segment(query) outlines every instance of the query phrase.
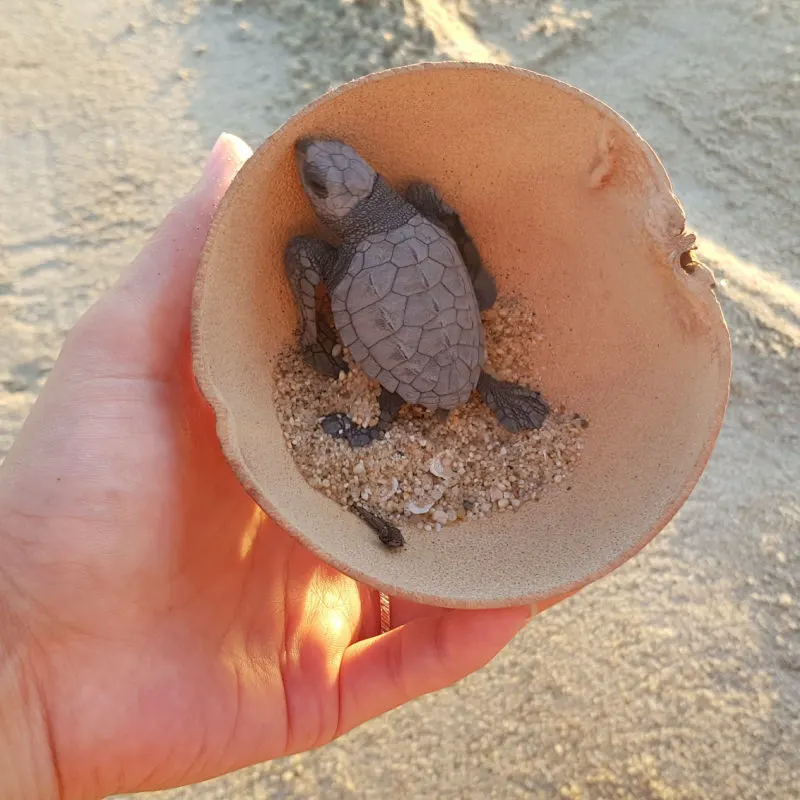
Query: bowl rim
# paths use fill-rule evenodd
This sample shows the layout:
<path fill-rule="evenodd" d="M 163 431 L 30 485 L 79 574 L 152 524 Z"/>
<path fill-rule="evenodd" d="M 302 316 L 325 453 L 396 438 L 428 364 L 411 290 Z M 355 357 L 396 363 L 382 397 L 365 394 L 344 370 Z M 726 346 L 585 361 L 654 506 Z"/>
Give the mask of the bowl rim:
<path fill-rule="evenodd" d="M 245 163 L 222 198 L 213 217 L 202 252 L 192 292 L 190 337 L 193 372 L 199 391 L 211 408 L 215 418 L 215 429 L 224 457 L 245 491 L 263 512 L 323 561 L 351 578 L 390 596 L 438 607 L 473 609 L 531 606 L 538 612 L 570 596 L 614 571 L 640 552 L 669 524 L 694 490 L 715 448 L 723 423 L 730 396 L 730 381 L 732 369 L 732 348 L 728 327 L 714 288 L 713 277 L 709 268 L 699 263 L 697 272 L 703 271 L 711 278 L 708 282 L 711 305 L 716 306 L 717 320 L 711 327 L 715 333 L 721 385 L 718 390 L 713 426 L 691 472 L 686 477 L 682 489 L 645 536 L 602 567 L 577 580 L 559 585 L 551 591 L 504 597 L 495 600 L 454 598 L 410 591 L 383 581 L 339 560 L 284 517 L 261 490 L 245 463 L 239 447 L 232 412 L 214 383 L 202 355 L 201 309 L 204 299 L 208 267 L 220 222 L 231 205 L 249 165 Z M 334 87 L 294 112 L 257 147 L 253 155 L 269 147 L 272 140 L 298 119 L 345 93 L 358 90 L 362 85 L 391 79 L 396 76 L 419 71 L 450 70 L 509 73 L 533 81 L 547 84 L 560 91 L 575 95 L 627 131 L 638 144 L 647 161 L 652 175 L 675 200 L 683 213 L 664 165 L 652 147 L 621 114 L 594 96 L 564 81 L 521 67 L 489 62 L 455 60 L 443 62 L 426 61 L 377 71 Z"/>

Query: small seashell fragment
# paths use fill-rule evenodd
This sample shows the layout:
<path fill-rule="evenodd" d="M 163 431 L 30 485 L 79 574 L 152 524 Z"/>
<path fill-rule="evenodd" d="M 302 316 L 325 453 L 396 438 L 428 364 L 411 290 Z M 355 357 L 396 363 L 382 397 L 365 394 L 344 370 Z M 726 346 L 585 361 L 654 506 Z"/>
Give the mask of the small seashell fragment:
<path fill-rule="evenodd" d="M 444 494 L 444 486 L 437 486 L 428 502 L 420 503 L 414 500 L 409 501 L 406 506 L 406 510 L 412 514 L 427 514 Z"/>
<path fill-rule="evenodd" d="M 445 453 L 438 453 L 429 461 L 429 472 L 438 478 L 446 480 L 453 476 L 453 472 L 446 464 L 444 459 Z"/>
<path fill-rule="evenodd" d="M 391 484 L 389 488 L 386 492 L 381 495 L 380 500 L 382 502 L 389 500 L 399 489 L 399 482 L 396 477 L 392 477 Z"/>
<path fill-rule="evenodd" d="M 407 503 L 406 509 L 410 514 L 420 515 L 428 513 L 435 504 L 435 500 L 425 504 L 421 505 L 412 500 Z"/>

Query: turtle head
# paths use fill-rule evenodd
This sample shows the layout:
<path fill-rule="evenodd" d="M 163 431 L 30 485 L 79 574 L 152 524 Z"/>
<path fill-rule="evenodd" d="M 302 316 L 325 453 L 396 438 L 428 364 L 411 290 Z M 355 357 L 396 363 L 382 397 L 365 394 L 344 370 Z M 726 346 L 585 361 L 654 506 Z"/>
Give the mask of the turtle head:
<path fill-rule="evenodd" d="M 301 139 L 296 143 L 295 152 L 297 166 L 303 188 L 318 216 L 325 222 L 335 223 L 344 219 L 358 204 L 372 193 L 377 176 L 375 170 L 352 148 L 339 140 L 321 139 Z"/>

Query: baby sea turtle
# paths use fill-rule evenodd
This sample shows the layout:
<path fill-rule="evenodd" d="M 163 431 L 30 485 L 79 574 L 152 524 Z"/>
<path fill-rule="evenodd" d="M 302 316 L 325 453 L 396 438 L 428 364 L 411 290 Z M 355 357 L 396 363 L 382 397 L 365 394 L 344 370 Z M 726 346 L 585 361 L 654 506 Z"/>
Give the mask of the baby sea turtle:
<path fill-rule="evenodd" d="M 475 388 L 503 426 L 512 432 L 541 426 L 549 410 L 539 393 L 517 384 L 497 379 L 485 371 L 485 343 L 480 312 L 493 306 L 497 290 L 457 212 L 446 204 L 434 186 L 416 182 L 401 196 L 350 146 L 339 140 L 314 138 L 297 141 L 294 151 L 303 189 L 320 221 L 341 241 L 338 247 L 308 236 L 294 237 L 285 250 L 285 270 L 300 312 L 304 359 L 320 372 L 334 378 L 347 369 L 335 334 L 317 311 L 316 288 L 321 282 L 330 296 L 332 316 L 341 341 L 364 372 L 380 383 L 380 417 L 376 426 L 359 426 L 343 413 L 330 414 L 321 421 L 326 433 L 346 439 L 352 447 L 364 446 L 382 436 L 404 404 L 417 404 L 437 412 L 443 420 L 451 410 L 467 402 Z"/>

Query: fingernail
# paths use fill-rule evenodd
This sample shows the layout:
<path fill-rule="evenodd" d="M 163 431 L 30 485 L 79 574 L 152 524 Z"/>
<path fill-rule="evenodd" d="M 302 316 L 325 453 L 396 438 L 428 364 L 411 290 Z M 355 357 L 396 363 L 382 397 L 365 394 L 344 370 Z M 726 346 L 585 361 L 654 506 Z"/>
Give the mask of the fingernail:
<path fill-rule="evenodd" d="M 207 160 L 198 184 L 202 187 L 217 185 L 221 182 L 228 182 L 231 173 L 235 173 L 252 154 L 252 150 L 244 141 L 233 135 L 223 132 L 216 141 Z"/>

